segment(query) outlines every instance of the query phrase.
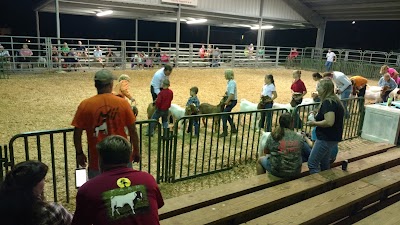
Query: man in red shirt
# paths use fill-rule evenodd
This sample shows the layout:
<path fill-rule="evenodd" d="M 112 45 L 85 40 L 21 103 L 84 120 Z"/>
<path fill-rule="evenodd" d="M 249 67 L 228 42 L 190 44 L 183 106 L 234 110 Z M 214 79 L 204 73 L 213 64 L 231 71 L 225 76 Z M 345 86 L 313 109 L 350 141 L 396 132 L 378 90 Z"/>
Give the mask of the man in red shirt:
<path fill-rule="evenodd" d="M 126 100 L 112 94 L 113 84 L 114 77 L 110 71 L 106 70 L 100 70 L 95 75 L 94 79 L 98 94 L 81 102 L 77 110 L 74 118 L 71 124 L 75 127 L 74 132 L 74 142 L 76 153 L 76 158 L 79 165 L 83 167 L 86 167 L 87 158 L 82 149 L 82 134 L 84 129 L 86 131 L 89 149 L 89 178 L 93 178 L 99 174 L 98 161 L 98 156 L 95 145 L 109 135 L 119 135 L 127 138 L 127 134 L 125 132 L 125 126 L 128 129 L 131 143 L 133 147 L 133 153 L 131 159 L 135 162 L 139 162 L 139 153 L 138 136 L 135 125 L 136 118 L 129 104 Z"/>
<path fill-rule="evenodd" d="M 163 198 L 156 182 L 152 175 L 145 172 L 135 170 L 126 166 L 130 161 L 130 156 L 132 153 L 132 148 L 129 142 L 123 137 L 116 135 L 110 135 L 97 144 L 101 174 L 87 182 L 79 188 L 76 198 L 76 210 L 72 222 L 73 225 L 128 225 L 159 225 L 158 209 L 164 205 Z"/>
<path fill-rule="evenodd" d="M 165 79 L 162 84 L 162 88 L 163 88 L 157 96 L 155 104 L 156 108 L 156 110 L 152 116 L 151 119 L 153 119 L 158 120 L 161 116 L 162 118 L 162 122 L 163 128 L 168 128 L 168 115 L 170 106 L 173 99 L 173 94 L 172 90 L 169 89 L 170 83 L 169 79 Z M 154 129 L 155 123 L 150 123 L 147 133 L 145 133 L 145 136 L 153 136 Z"/>

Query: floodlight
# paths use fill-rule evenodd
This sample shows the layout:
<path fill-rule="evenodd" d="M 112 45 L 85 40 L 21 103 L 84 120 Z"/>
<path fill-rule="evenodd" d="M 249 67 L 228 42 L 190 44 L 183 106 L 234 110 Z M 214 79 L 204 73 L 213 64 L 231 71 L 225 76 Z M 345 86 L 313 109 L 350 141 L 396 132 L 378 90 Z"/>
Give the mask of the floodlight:
<path fill-rule="evenodd" d="M 266 29 L 271 29 L 275 27 L 271 25 L 264 25 L 266 26 L 261 26 L 262 31 L 263 30 Z M 259 26 L 254 26 L 256 27 L 251 27 L 251 30 L 258 30 L 259 28 Z"/>
<path fill-rule="evenodd" d="M 109 15 L 113 13 L 113 11 L 111 10 L 105 10 L 107 11 L 98 12 L 96 15 L 100 17 L 103 16 Z"/>
<path fill-rule="evenodd" d="M 207 19 L 196 19 L 198 20 L 194 20 L 186 21 L 187 24 L 196 24 L 203 23 L 207 22 Z"/>

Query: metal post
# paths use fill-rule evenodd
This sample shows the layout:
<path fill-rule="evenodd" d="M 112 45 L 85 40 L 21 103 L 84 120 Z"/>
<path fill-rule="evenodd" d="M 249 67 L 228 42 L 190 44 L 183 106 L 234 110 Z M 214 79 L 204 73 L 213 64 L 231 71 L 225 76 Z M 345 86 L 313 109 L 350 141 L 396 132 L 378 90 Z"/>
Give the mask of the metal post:
<path fill-rule="evenodd" d="M 138 50 L 138 46 L 137 48 L 139 39 L 138 36 L 138 24 L 139 26 L 138 21 L 138 19 L 136 19 L 135 22 L 135 38 L 136 44 L 135 42 L 136 47 L 135 49 L 136 53 Z"/>
<path fill-rule="evenodd" d="M 121 53 L 120 57 L 122 57 L 122 69 L 126 69 L 126 65 L 127 61 L 126 56 L 126 41 L 121 41 Z"/>
<path fill-rule="evenodd" d="M 323 47 L 325 32 L 326 26 L 326 22 L 324 23 L 319 27 L 318 28 L 317 34 L 316 43 L 315 47 L 318 49 L 322 49 Z"/>
<path fill-rule="evenodd" d="M 175 61 L 176 59 L 175 65 L 178 66 L 179 60 L 179 52 L 180 36 L 180 27 L 181 11 L 181 6 L 182 5 L 178 4 L 177 20 L 176 27 L 176 52 Z"/>
<path fill-rule="evenodd" d="M 259 26 L 257 38 L 257 52 L 258 50 L 261 46 L 261 42 L 262 30 L 262 24 L 263 18 L 260 18 L 259 22 Z"/>
<path fill-rule="evenodd" d="M 232 60 L 231 61 L 232 65 L 230 66 L 234 67 L 235 65 L 235 56 L 236 58 L 235 54 L 236 50 L 236 46 L 234 44 L 232 47 Z"/>
<path fill-rule="evenodd" d="M 280 51 L 280 47 L 277 47 L 276 53 L 276 57 L 275 61 L 276 59 L 275 63 L 275 67 L 278 67 L 279 63 L 279 57 Z"/>
<path fill-rule="evenodd" d="M 210 31 L 211 33 L 210 27 L 212 26 L 208 25 L 207 38 L 207 45 L 209 45 L 210 41 Z"/>
<path fill-rule="evenodd" d="M 36 21 L 36 25 L 37 41 L 39 53 L 38 55 L 41 56 L 40 46 L 41 48 L 40 39 L 40 23 L 39 12 L 37 11 L 35 11 Z"/>
<path fill-rule="evenodd" d="M 265 35 L 266 31 L 264 30 L 262 30 L 261 46 L 265 46 Z"/>
<path fill-rule="evenodd" d="M 59 4 L 59 0 L 55 0 L 56 17 L 56 21 L 57 37 L 57 48 L 59 49 L 58 53 L 59 53 L 58 57 L 59 59 L 58 68 L 59 72 L 62 68 L 61 67 L 61 53 L 60 48 L 61 44 L 60 37 L 60 19 Z"/>
<path fill-rule="evenodd" d="M 189 67 L 192 67 L 193 59 L 194 55 L 193 54 L 193 43 L 189 44 Z"/>

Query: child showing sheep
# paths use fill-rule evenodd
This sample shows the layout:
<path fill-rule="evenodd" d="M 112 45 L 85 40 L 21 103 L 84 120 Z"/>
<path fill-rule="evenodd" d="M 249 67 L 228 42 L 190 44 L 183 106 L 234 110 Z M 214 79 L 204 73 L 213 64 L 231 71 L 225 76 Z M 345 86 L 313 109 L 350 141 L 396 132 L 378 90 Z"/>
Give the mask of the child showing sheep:
<path fill-rule="evenodd" d="M 224 104 L 225 106 L 223 112 L 231 112 L 234 107 L 236 106 L 237 102 L 237 88 L 236 83 L 234 79 L 234 74 L 233 70 L 226 70 L 225 73 L 225 79 L 228 80 L 226 93 L 227 99 Z M 231 133 L 237 133 L 237 130 L 231 116 L 225 114 L 225 115 L 222 116 L 223 128 L 223 133 L 220 134 L 219 137 L 223 137 L 227 136 L 227 121 L 228 121 L 231 127 Z"/>
<path fill-rule="evenodd" d="M 260 109 L 271 109 L 273 106 L 273 102 L 277 97 L 277 93 L 275 87 L 273 75 L 270 74 L 265 76 L 265 84 L 262 89 L 260 105 Z M 272 113 L 270 112 L 262 112 L 261 114 L 261 118 L 259 126 L 260 126 L 260 129 L 263 129 L 265 124 L 265 119 L 267 119 L 267 126 L 266 131 L 270 132 L 271 131 L 272 121 Z"/>
<path fill-rule="evenodd" d="M 162 122 L 163 128 L 168 128 L 168 119 L 169 109 L 171 105 L 171 103 L 173 99 L 173 94 L 172 90 L 169 89 L 170 83 L 169 79 L 165 79 L 162 83 L 162 89 L 157 96 L 155 103 L 156 109 L 156 110 L 152 116 L 151 119 L 153 119 L 158 120 L 161 116 L 162 118 Z M 153 136 L 154 129 L 155 123 L 150 123 L 147 133 L 145 133 L 145 136 Z"/>
<path fill-rule="evenodd" d="M 194 115 L 198 114 L 199 110 L 200 102 L 197 96 L 198 90 L 198 88 L 197 87 L 194 87 L 190 88 L 190 96 L 186 104 L 186 107 L 191 107 L 189 106 L 193 105 L 195 106 L 195 110 L 190 110 L 190 115 Z M 190 119 L 188 128 L 187 133 L 191 133 L 192 132 L 192 128 L 194 125 L 195 131 L 195 135 L 198 136 L 199 134 L 199 123 L 198 118 L 194 119 Z"/>

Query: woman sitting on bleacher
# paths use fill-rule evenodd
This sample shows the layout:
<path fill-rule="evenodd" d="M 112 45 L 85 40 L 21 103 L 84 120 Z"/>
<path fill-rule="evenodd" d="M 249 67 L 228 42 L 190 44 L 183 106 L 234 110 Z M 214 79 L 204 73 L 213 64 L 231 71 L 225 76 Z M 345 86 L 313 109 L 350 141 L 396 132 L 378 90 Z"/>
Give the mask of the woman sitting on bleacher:
<path fill-rule="evenodd" d="M 302 136 L 290 129 L 293 127 L 293 119 L 291 113 L 283 113 L 279 119 L 279 126 L 274 129 L 271 134 L 267 139 L 265 147 L 265 152 L 267 155 L 258 159 L 257 168 L 257 174 L 263 174 L 266 170 L 270 173 L 275 176 L 284 178 L 289 177 L 295 177 L 301 173 L 302 159 L 301 150 L 302 152 L 303 143 Z"/>

